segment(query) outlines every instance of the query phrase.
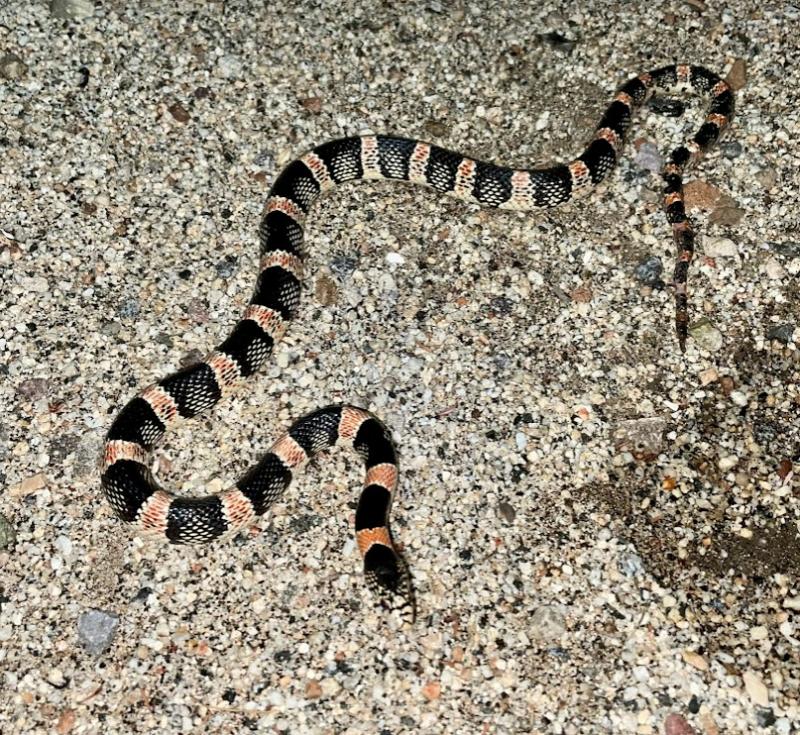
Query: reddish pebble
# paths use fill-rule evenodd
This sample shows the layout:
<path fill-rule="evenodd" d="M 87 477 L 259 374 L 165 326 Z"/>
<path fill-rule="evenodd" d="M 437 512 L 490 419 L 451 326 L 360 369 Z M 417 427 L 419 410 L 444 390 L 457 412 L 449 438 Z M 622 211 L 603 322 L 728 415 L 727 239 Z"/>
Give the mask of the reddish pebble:
<path fill-rule="evenodd" d="M 668 715 L 664 723 L 664 731 L 665 735 L 696 735 L 695 731 L 681 715 L 673 713 Z"/>
<path fill-rule="evenodd" d="M 793 466 L 791 460 L 784 458 L 779 464 L 777 469 L 777 473 L 781 480 L 785 480 L 788 475 L 792 472 Z"/>
<path fill-rule="evenodd" d="M 318 114 L 321 113 L 323 105 L 323 100 L 319 97 L 310 97 L 299 100 L 301 106 L 305 109 L 314 114 Z"/>

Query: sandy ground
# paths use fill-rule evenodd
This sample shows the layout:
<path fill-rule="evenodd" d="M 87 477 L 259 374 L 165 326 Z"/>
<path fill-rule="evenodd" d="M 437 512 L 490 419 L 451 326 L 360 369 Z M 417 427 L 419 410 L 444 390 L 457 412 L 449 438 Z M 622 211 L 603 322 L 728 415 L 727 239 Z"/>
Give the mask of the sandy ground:
<path fill-rule="evenodd" d="M 4 733 L 684 733 L 791 733 L 800 726 L 800 507 L 798 414 L 800 89 L 796 84 L 800 11 L 790 4 L 738 3 L 735 17 L 722 2 L 465 3 L 461 2 L 143 3 L 0 2 L 0 730 Z M 672 331 L 671 240 L 652 167 L 700 124 L 703 102 L 691 99 L 681 118 L 641 111 L 622 163 L 601 191 L 561 210 L 532 215 L 482 210 L 428 191 L 391 183 L 349 185 L 315 204 L 307 228 L 308 270 L 303 308 L 269 366 L 240 395 L 169 436 L 156 455 L 161 481 L 186 494 L 224 487 L 257 458 L 293 419 L 326 402 L 352 401 L 380 413 L 399 445 L 403 472 L 392 523 L 414 572 L 421 616 L 411 630 L 391 625 L 366 592 L 350 528 L 361 475 L 357 459 L 339 450 L 314 462 L 248 538 L 208 548 L 177 548 L 137 538 L 112 515 L 100 492 L 97 464 L 104 434 L 117 410 L 139 389 L 210 350 L 236 321 L 250 295 L 257 263 L 256 227 L 269 186 L 284 165 L 320 141 L 365 131 L 401 133 L 510 165 L 538 165 L 577 154 L 618 85 L 639 71 L 680 60 L 713 68 L 737 86 L 737 119 L 727 139 L 697 169 L 687 195 L 702 238 L 690 278 L 693 336 L 682 356 Z"/>

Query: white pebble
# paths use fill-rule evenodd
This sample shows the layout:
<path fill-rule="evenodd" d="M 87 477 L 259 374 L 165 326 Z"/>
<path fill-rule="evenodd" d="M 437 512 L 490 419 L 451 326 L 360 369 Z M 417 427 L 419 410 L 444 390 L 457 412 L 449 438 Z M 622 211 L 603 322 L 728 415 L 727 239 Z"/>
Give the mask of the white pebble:
<path fill-rule="evenodd" d="M 716 238 L 707 242 L 704 253 L 710 257 L 736 257 L 738 254 L 738 249 L 735 242 L 728 238 Z"/>

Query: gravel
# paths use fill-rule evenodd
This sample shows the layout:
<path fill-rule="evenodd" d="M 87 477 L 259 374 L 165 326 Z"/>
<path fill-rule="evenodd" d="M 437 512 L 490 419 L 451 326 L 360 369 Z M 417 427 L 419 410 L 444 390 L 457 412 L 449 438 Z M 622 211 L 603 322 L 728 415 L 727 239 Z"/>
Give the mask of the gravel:
<path fill-rule="evenodd" d="M 0 723 L 14 733 L 462 733 L 663 733 L 669 716 L 701 735 L 796 732 L 800 726 L 800 544 L 798 336 L 800 93 L 786 75 L 798 65 L 797 11 L 791 4 L 649 3 L 327 3 L 122 3 L 0 3 L 0 510 L 17 539 L 0 548 Z M 208 548 L 178 548 L 135 536 L 115 518 L 100 494 L 97 468 L 104 434 L 119 408 L 139 390 L 222 341 L 248 301 L 257 267 L 257 226 L 269 186 L 292 159 L 321 141 L 366 131 L 393 131 L 495 161 L 537 166 L 578 153 L 617 87 L 632 75 L 677 57 L 735 76 L 738 114 L 726 142 L 691 172 L 690 212 L 701 235 L 689 277 L 692 335 L 682 356 L 674 334 L 672 301 L 673 241 L 661 207 L 661 182 L 649 170 L 696 130 L 704 109 L 693 101 L 636 114 L 625 156 L 601 190 L 557 211 L 526 214 L 489 211 L 399 183 L 353 183 L 321 199 L 309 213 L 304 304 L 269 366 L 211 414 L 173 431 L 153 457 L 160 483 L 188 495 L 224 486 L 243 473 L 293 419 L 328 402 L 356 402 L 379 413 L 401 449 L 401 481 L 391 518 L 414 575 L 420 615 L 413 629 L 399 628 L 372 603 L 351 529 L 361 475 L 359 458 L 338 450 L 312 464 L 246 538 Z"/>

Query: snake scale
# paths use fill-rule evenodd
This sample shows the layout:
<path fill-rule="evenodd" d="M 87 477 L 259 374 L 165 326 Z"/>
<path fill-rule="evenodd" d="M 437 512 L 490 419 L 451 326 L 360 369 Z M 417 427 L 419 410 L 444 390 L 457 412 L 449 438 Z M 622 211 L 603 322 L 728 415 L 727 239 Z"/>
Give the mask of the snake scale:
<path fill-rule="evenodd" d="M 473 159 L 426 142 L 387 135 L 367 135 L 338 139 L 322 144 L 287 166 L 272 185 L 259 231 L 261 250 L 260 270 L 252 300 L 229 336 L 203 360 L 158 381 L 129 401 L 113 421 L 104 444 L 102 487 L 117 516 L 145 533 L 159 535 L 174 543 L 195 544 L 231 536 L 252 524 L 288 486 L 295 472 L 316 453 L 338 443 L 352 446 L 365 462 L 366 476 L 356 510 L 355 531 L 368 585 L 384 607 L 397 611 L 405 621 L 414 620 L 415 600 L 407 565 L 393 544 L 388 515 L 398 478 L 396 453 L 388 431 L 376 416 L 353 405 L 328 406 L 299 419 L 242 478 L 225 491 L 204 497 L 178 497 L 159 487 L 150 469 L 150 452 L 168 429 L 180 419 L 193 417 L 212 407 L 242 379 L 252 375 L 266 361 L 289 321 L 295 317 L 300 302 L 305 218 L 317 197 L 337 185 L 352 180 L 399 180 L 424 185 L 454 197 L 488 207 L 525 211 L 556 206 L 586 194 L 614 168 L 634 112 L 655 91 L 696 91 L 711 97 L 706 117 L 693 139 L 672 152 L 664 168 L 664 205 L 678 253 L 674 273 L 676 332 L 682 351 L 688 334 L 687 276 L 696 238 L 683 203 L 683 172 L 716 142 L 732 117 L 734 103 L 733 90 L 722 78 L 701 66 L 671 65 L 633 77 L 621 87 L 603 115 L 587 148 L 569 163 L 539 169 L 517 170 Z"/>

